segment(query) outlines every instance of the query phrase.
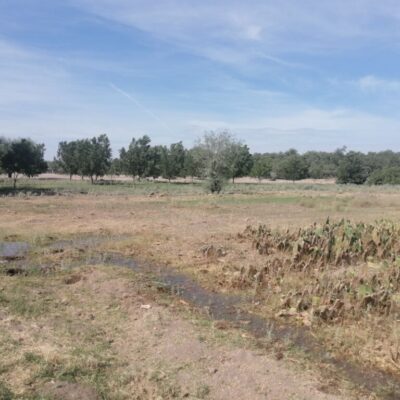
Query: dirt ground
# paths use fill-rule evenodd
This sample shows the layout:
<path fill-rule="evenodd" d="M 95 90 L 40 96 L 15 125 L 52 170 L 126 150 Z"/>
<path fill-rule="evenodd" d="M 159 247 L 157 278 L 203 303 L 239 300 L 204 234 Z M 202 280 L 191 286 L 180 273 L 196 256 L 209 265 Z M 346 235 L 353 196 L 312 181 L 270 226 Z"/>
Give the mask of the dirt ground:
<path fill-rule="evenodd" d="M 117 252 L 129 257 L 154 263 L 161 268 L 175 268 L 193 277 L 207 288 L 227 293 L 239 291 L 229 283 L 234 273 L 244 266 L 263 263 L 262 257 L 251 249 L 250 245 L 237 237 L 247 226 L 262 223 L 283 229 L 307 225 L 325 220 L 329 216 L 334 219 L 347 218 L 357 221 L 372 221 L 381 217 L 400 221 L 400 193 L 358 192 L 329 193 L 308 191 L 303 193 L 285 191 L 266 194 L 207 196 L 152 194 L 148 196 L 122 195 L 82 195 L 5 197 L 0 199 L 0 240 L 29 242 L 32 246 L 29 262 L 55 265 L 58 271 L 48 275 L 0 276 L 0 378 L 4 393 L 11 393 L 9 398 L 86 398 L 133 399 L 205 398 L 214 399 L 335 399 L 360 398 L 356 392 L 347 390 L 348 385 L 338 381 L 333 373 L 324 374 L 318 368 L 289 353 L 258 347 L 247 333 L 211 322 L 178 299 L 160 293 L 143 277 L 123 269 L 93 265 L 70 270 L 68 265 L 86 260 L 100 252 Z M 53 241 L 89 237 L 106 238 L 100 243 L 82 253 L 77 247 L 60 252 L 47 250 L 44 246 Z M 211 246 L 224 252 L 216 257 L 207 257 L 204 250 Z M 79 278 L 69 281 L 66 277 L 77 274 Z M 357 332 L 359 340 L 365 345 L 362 333 Z M 77 391 L 80 397 L 71 397 Z"/>
<path fill-rule="evenodd" d="M 294 360 L 279 359 L 261 350 L 255 350 L 241 333 L 223 329 L 193 316 L 189 306 L 170 299 L 160 299 L 141 285 L 133 274 L 109 268 L 92 266 L 73 271 L 80 279 L 66 280 L 67 275 L 47 277 L 39 283 L 39 277 L 7 277 L 2 279 L 1 291 L 7 295 L 16 278 L 31 298 L 31 302 L 40 301 L 39 296 L 46 295 L 47 312 L 30 313 L 3 307 L 0 320 L 1 380 L 17 398 L 34 398 L 33 394 L 56 399 L 171 399 L 176 398 L 209 399 L 342 399 L 351 398 L 338 388 L 329 386 L 315 372 L 303 370 L 302 365 Z"/>

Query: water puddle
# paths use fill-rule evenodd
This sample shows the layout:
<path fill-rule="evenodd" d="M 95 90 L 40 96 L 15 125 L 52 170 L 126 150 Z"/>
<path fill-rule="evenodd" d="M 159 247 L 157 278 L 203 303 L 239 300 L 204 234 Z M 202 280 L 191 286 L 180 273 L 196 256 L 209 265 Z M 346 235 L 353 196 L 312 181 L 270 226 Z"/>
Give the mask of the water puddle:
<path fill-rule="evenodd" d="M 25 258 L 27 254 L 30 249 L 30 245 L 28 243 L 24 242 L 0 242 L 0 259 L 2 259 L 8 261 L 16 260 Z"/>

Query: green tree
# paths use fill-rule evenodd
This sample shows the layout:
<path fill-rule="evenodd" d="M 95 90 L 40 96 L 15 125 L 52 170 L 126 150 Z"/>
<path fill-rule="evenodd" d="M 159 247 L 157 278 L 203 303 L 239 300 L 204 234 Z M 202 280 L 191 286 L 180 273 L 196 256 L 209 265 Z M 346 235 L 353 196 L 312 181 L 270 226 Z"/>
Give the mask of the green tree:
<path fill-rule="evenodd" d="M 37 144 L 29 139 L 18 139 L 10 142 L 7 146 L 2 158 L 2 168 L 13 181 L 13 187 L 16 188 L 17 177 L 21 174 L 25 175 L 28 177 L 32 177 L 46 171 L 47 169 L 47 164 L 44 159 L 44 152 L 45 148 L 44 144 Z"/>
<path fill-rule="evenodd" d="M 89 143 L 89 158 L 85 168 L 86 175 L 90 177 L 92 184 L 97 181 L 98 177 L 105 175 L 111 166 L 112 154 L 110 143 L 107 134 L 103 134 L 92 138 Z"/>
<path fill-rule="evenodd" d="M 253 161 L 254 159 L 252 170 L 251 168 L 250 174 L 251 176 L 256 178 L 261 181 L 261 179 L 265 178 L 269 178 L 271 177 L 272 167 L 272 159 L 266 156 L 259 154 L 253 156 Z"/>
<path fill-rule="evenodd" d="M 248 172 L 251 167 L 251 161 L 249 155 L 248 148 L 239 141 L 235 139 L 233 135 L 226 131 L 220 132 L 211 132 L 205 133 L 201 139 L 199 139 L 193 150 L 193 156 L 196 163 L 201 166 L 201 175 L 222 185 L 225 179 L 238 177 Z M 214 186 L 210 183 L 209 187 Z"/>
<path fill-rule="evenodd" d="M 186 151 L 184 171 L 184 175 L 192 177 L 192 182 L 194 177 L 203 178 L 205 177 L 205 170 L 206 172 L 204 154 L 203 149 L 195 145 L 195 147 Z"/>
<path fill-rule="evenodd" d="M 185 159 L 185 149 L 181 141 L 177 143 L 171 144 L 169 148 L 163 147 L 161 154 L 161 173 L 163 178 L 170 180 L 184 175 Z"/>
<path fill-rule="evenodd" d="M 337 183 L 342 184 L 363 184 L 367 180 L 369 173 L 368 167 L 366 162 L 365 157 L 362 153 L 352 151 L 344 155 L 339 165 L 337 177 Z"/>
<path fill-rule="evenodd" d="M 57 156 L 55 160 L 61 168 L 63 172 L 68 174 L 71 181 L 73 174 L 78 174 L 79 170 L 77 155 L 78 141 L 65 142 L 67 141 L 63 141 L 58 144 Z"/>
<path fill-rule="evenodd" d="M 149 171 L 150 151 L 150 146 L 151 140 L 146 134 L 141 138 L 137 139 L 133 138 L 129 146 L 128 150 L 121 149 L 120 154 L 124 170 L 126 174 L 131 176 L 135 179 L 137 177 L 140 179 L 146 177 Z"/>
<path fill-rule="evenodd" d="M 91 147 L 91 143 L 89 139 L 82 139 L 76 141 L 76 158 L 77 172 L 80 176 L 83 181 L 85 176 L 89 176 L 90 172 L 90 159 Z"/>
<path fill-rule="evenodd" d="M 0 136 L 0 173 L 4 172 L 3 171 L 2 162 L 3 158 L 7 151 L 7 149 L 9 145 L 9 141 L 5 138 Z"/>
<path fill-rule="evenodd" d="M 292 149 L 285 153 L 284 152 L 284 156 L 281 160 L 277 165 L 276 170 L 277 175 L 279 178 L 294 181 L 299 180 L 307 178 L 308 174 L 308 166 L 305 160 L 302 156 L 298 154 L 296 150 Z"/>
<path fill-rule="evenodd" d="M 326 152 L 308 151 L 303 156 L 305 160 L 309 166 L 309 177 L 315 179 L 331 178 L 337 175 L 338 164 L 335 159 L 335 153 Z"/>
<path fill-rule="evenodd" d="M 112 182 L 114 176 L 119 176 L 122 172 L 122 167 L 120 158 L 114 158 L 111 162 L 111 164 L 109 168 L 107 173 L 110 175 L 111 179 Z"/>
<path fill-rule="evenodd" d="M 227 177 L 232 179 L 232 183 L 234 183 L 235 178 L 245 176 L 249 174 L 253 165 L 253 160 L 249 150 L 248 146 L 238 142 L 233 141 L 227 148 L 225 158 L 227 174 Z"/>
<path fill-rule="evenodd" d="M 154 179 L 158 178 L 162 175 L 161 168 L 161 163 L 163 148 L 163 146 L 158 145 L 156 146 L 150 146 L 148 154 L 147 171 L 145 175 Z"/>

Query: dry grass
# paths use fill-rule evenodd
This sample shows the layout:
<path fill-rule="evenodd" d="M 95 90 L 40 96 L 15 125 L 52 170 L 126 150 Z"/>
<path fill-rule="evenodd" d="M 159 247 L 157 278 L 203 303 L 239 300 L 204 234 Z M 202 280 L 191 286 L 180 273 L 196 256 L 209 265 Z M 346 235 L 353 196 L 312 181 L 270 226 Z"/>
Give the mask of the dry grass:
<path fill-rule="evenodd" d="M 115 251 L 140 259 L 152 261 L 161 265 L 171 265 L 193 276 L 205 286 L 222 291 L 249 293 L 257 299 L 258 305 L 251 306 L 255 312 L 265 315 L 275 315 L 282 307 L 281 298 L 304 283 L 295 272 L 285 277 L 285 286 L 272 292 L 250 280 L 250 286 L 240 281 L 244 271 L 252 278 L 265 264 L 265 256 L 254 250 L 248 240 L 237 236 L 249 225 L 265 224 L 272 229 L 278 228 L 284 230 L 307 226 L 314 222 L 321 223 L 329 216 L 333 221 L 343 218 L 366 223 L 385 218 L 396 222 L 400 220 L 400 192 L 355 191 L 352 187 L 351 191 L 309 190 L 272 190 L 266 193 L 209 195 L 159 192 L 151 195 L 123 193 L 113 196 L 108 192 L 89 195 L 72 194 L 57 196 L 24 196 L 0 198 L 0 240 L 28 241 L 32 246 L 29 262 L 50 264 L 62 270 L 77 262 L 83 264 L 99 251 Z M 12 277 L 1 277 L 0 310 L 6 309 L 7 330 L 1 330 L 0 341 L 1 363 L 1 379 L 4 383 L 13 382 L 12 390 L 17 397 L 27 392 L 31 381 L 31 397 L 39 383 L 51 379 L 66 379 L 95 387 L 98 393 L 111 393 L 129 393 L 128 387 L 139 383 L 163 399 L 178 390 L 171 371 L 163 379 L 145 370 L 120 382 L 116 376 L 123 368 L 123 363 L 109 342 L 127 328 L 122 322 L 127 314 L 108 296 L 94 298 L 88 282 L 66 285 L 64 281 L 72 272 L 51 273 Z M 319 322 L 312 327 L 315 334 L 324 339 L 332 351 L 349 355 L 365 363 L 398 372 L 400 333 L 394 320 L 378 313 L 367 312 L 354 321 L 346 317 L 338 323 Z M 66 240 L 81 238 L 81 244 L 60 251 L 42 246 L 61 239 Z M 84 241 L 88 237 L 100 239 L 94 249 Z M 207 396 L 207 390 L 199 384 L 198 393 Z M 103 377 L 113 373 L 112 386 Z M 304 318 L 293 323 L 304 323 Z M 108 306 L 115 307 L 110 314 Z M 217 250 L 205 252 L 204 248 Z"/>

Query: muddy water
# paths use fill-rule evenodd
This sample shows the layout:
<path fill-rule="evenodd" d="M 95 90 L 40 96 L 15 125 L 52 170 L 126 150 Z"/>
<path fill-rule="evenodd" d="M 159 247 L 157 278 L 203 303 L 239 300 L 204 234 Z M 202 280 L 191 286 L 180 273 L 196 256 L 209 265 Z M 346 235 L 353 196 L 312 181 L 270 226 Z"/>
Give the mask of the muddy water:
<path fill-rule="evenodd" d="M 292 326 L 272 321 L 245 311 L 240 308 L 244 301 L 241 297 L 232 295 L 212 292 L 205 289 L 189 277 L 166 267 L 162 268 L 143 263 L 139 263 L 132 259 L 115 254 L 110 254 L 102 257 L 102 262 L 106 265 L 120 266 L 130 268 L 138 272 L 151 274 L 159 284 L 184 300 L 199 308 L 204 309 L 213 320 L 226 320 L 247 331 L 257 338 L 273 337 L 272 338 L 289 340 L 293 345 L 307 353 L 313 361 L 322 366 L 330 367 L 335 378 L 339 376 L 349 381 L 359 389 L 369 392 L 382 392 L 381 397 L 389 400 L 400 400 L 400 380 L 396 377 L 386 373 L 372 369 L 368 369 L 349 362 L 341 358 L 336 358 L 329 354 L 322 344 L 313 336 L 307 328 Z"/>
<path fill-rule="evenodd" d="M 28 243 L 24 242 L 0 242 L 0 259 L 9 260 L 14 260 L 24 258 L 27 254 L 30 249 L 30 245 Z"/>

